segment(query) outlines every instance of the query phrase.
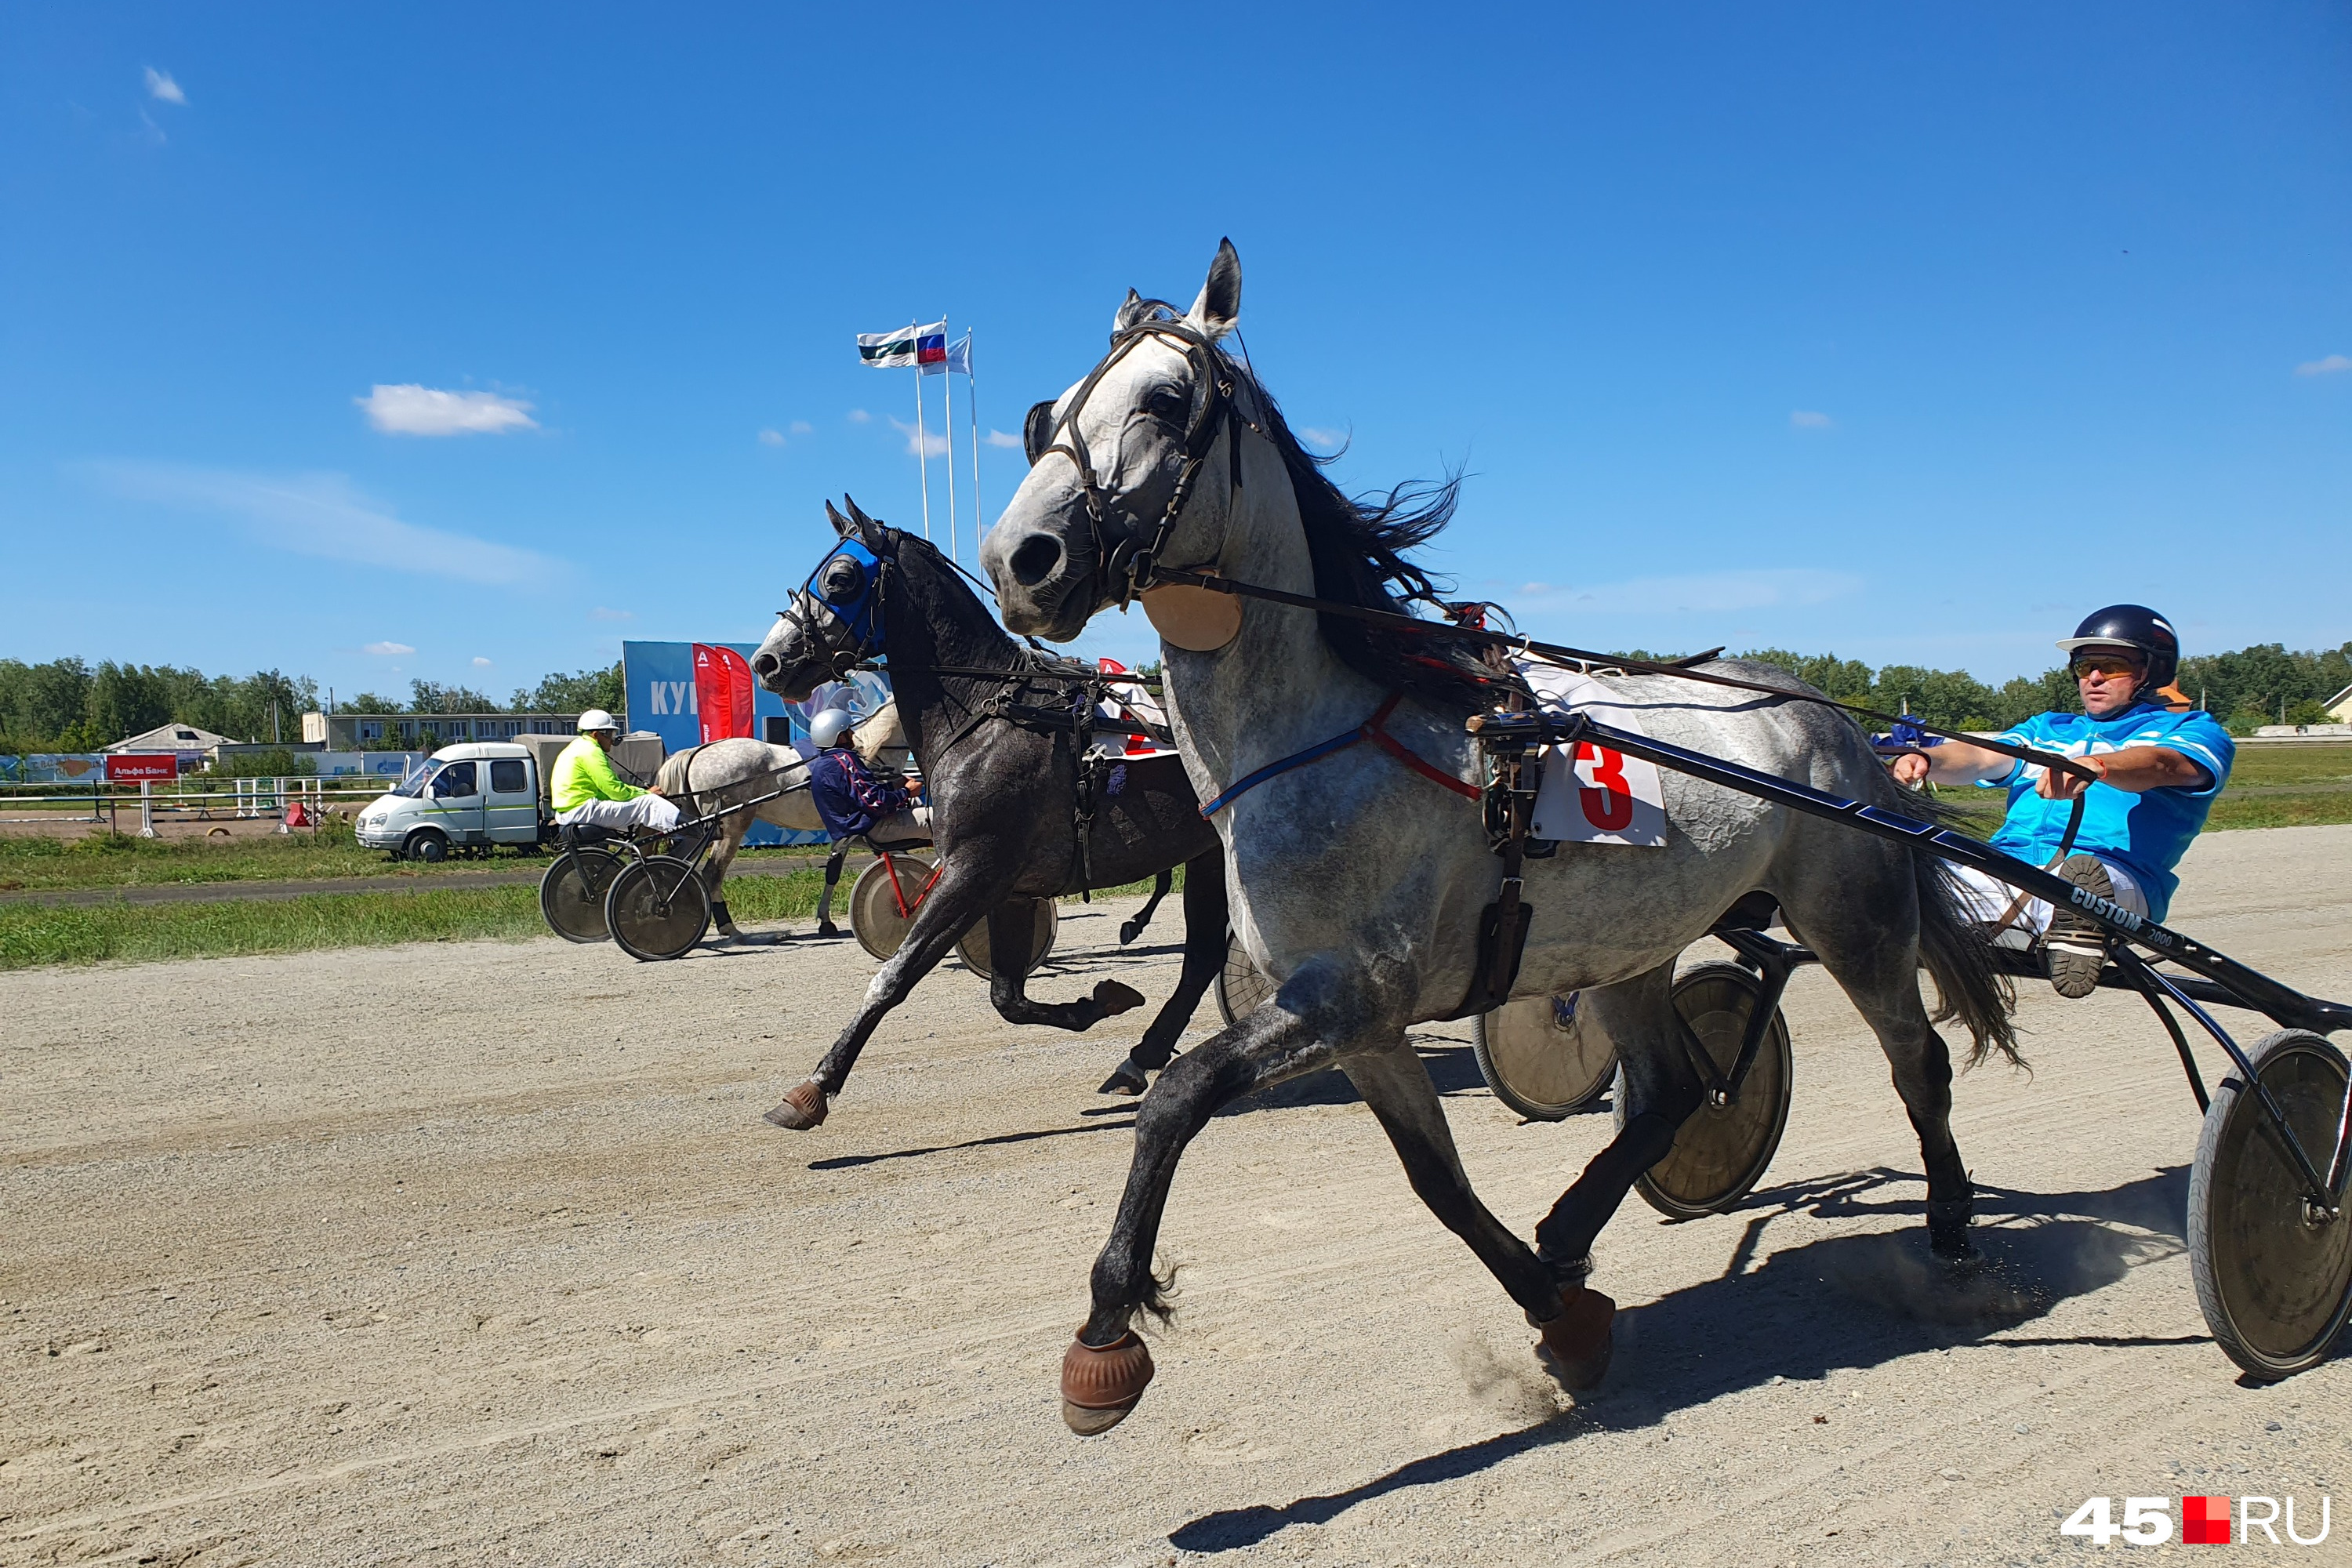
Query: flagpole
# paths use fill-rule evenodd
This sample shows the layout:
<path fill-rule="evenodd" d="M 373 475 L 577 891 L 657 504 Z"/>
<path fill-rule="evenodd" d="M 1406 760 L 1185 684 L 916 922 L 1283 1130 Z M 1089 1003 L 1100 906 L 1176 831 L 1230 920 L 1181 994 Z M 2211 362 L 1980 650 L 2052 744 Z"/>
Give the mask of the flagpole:
<path fill-rule="evenodd" d="M 931 533 L 928 502 L 928 459 L 921 387 L 923 377 L 919 358 L 919 329 L 918 329 L 918 358 L 914 367 L 917 371 L 916 384 L 918 423 L 917 450 L 921 479 L 922 512 L 924 538 L 929 542 Z"/>
<path fill-rule="evenodd" d="M 977 563 L 982 533 L 986 526 L 981 498 L 980 480 L 981 443 L 977 432 L 976 405 L 976 378 L 971 367 L 971 331 L 967 329 L 965 363 L 968 385 L 968 406 L 974 497 L 975 537 L 975 556 Z"/>
<path fill-rule="evenodd" d="M 944 358 L 942 363 L 943 401 L 943 426 L 948 442 L 946 478 L 946 489 L 950 513 L 950 557 L 952 562 L 957 559 L 959 536 L 956 508 L 952 437 L 952 375 Z M 944 312 L 941 318 L 943 353 L 952 336 L 947 326 L 948 317 Z"/>

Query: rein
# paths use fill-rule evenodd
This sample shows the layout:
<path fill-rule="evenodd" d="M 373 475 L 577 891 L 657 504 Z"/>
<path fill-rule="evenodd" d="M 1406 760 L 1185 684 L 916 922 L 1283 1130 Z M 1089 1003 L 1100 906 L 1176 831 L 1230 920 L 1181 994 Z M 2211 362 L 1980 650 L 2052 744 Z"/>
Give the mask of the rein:
<path fill-rule="evenodd" d="M 1475 801 L 1482 799 L 1482 790 L 1433 766 L 1394 738 L 1383 727 L 1402 699 L 1402 692 L 1391 692 L 1368 722 L 1252 772 L 1199 807 L 1201 817 L 1210 818 L 1244 793 L 1275 777 L 1369 740 L 1408 768 L 1436 784 Z"/>

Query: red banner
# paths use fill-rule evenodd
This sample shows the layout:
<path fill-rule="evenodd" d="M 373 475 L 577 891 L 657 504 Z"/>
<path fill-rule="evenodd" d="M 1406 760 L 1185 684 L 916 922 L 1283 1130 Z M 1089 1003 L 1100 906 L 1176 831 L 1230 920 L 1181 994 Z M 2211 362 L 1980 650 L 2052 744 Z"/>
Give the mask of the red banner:
<path fill-rule="evenodd" d="M 728 647 L 696 643 L 693 647 L 694 671 L 701 741 L 705 743 L 726 738 L 749 737 L 754 735 L 754 690 L 751 668 L 741 655 Z"/>
<path fill-rule="evenodd" d="M 110 783 L 151 782 L 170 782 L 178 777 L 178 759 L 176 753 L 109 753 L 105 759 L 105 776 Z"/>

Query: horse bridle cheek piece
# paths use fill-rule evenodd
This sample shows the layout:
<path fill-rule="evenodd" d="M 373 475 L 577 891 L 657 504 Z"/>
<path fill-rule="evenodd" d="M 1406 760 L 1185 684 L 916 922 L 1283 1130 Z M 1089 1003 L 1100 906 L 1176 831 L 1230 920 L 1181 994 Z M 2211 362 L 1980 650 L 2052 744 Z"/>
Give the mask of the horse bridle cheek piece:
<path fill-rule="evenodd" d="M 1048 443 L 1032 454 L 1032 464 L 1056 451 L 1069 458 L 1077 469 L 1100 566 L 1121 608 L 1139 599 L 1162 639 L 1186 651 L 1213 652 L 1228 646 L 1238 634 L 1243 609 L 1237 598 L 1194 586 L 1154 584 L 1154 569 L 1191 495 L 1193 485 L 1222 429 L 1228 438 L 1230 482 L 1236 490 L 1241 485 L 1239 438 L 1244 425 L 1263 436 L 1265 432 L 1235 406 L 1233 381 L 1221 374 L 1214 342 L 1165 301 L 1141 301 L 1143 310 L 1168 311 L 1168 316 L 1140 321 L 1114 333 L 1109 352 L 1087 376 L 1050 431 Z M 1076 419 L 1103 377 L 1139 343 L 1157 340 L 1179 350 L 1204 390 L 1202 404 L 1183 440 L 1184 462 L 1148 545 L 1139 543 L 1138 522 L 1102 485 Z M 1106 525 L 1115 510 L 1125 521 L 1116 543 L 1106 538 Z"/>

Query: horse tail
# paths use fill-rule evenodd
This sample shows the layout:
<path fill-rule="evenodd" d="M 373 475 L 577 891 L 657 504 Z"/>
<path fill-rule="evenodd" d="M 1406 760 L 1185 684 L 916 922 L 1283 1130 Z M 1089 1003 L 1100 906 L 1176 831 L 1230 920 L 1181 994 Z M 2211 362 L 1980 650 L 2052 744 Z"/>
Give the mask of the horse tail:
<path fill-rule="evenodd" d="M 1919 912 L 1921 956 L 1937 986 L 1938 1005 L 1930 1020 L 1938 1023 L 1956 1018 L 1970 1032 L 1972 1046 L 1968 1066 L 1979 1066 L 1996 1049 L 2014 1066 L 2026 1066 L 2018 1049 L 2012 1018 L 2014 990 L 2010 976 L 1994 964 L 1991 943 L 1982 928 L 1966 916 L 1949 863 L 1927 850 L 1909 850 Z M 1882 804 L 1911 816 L 1952 823 L 1959 814 L 1934 800 L 1902 790 L 1883 769 L 1874 766 Z"/>
<path fill-rule="evenodd" d="M 692 759 L 702 747 L 697 746 L 668 754 L 656 770 L 656 783 L 667 796 L 676 801 L 687 798 L 686 785 Z"/>

